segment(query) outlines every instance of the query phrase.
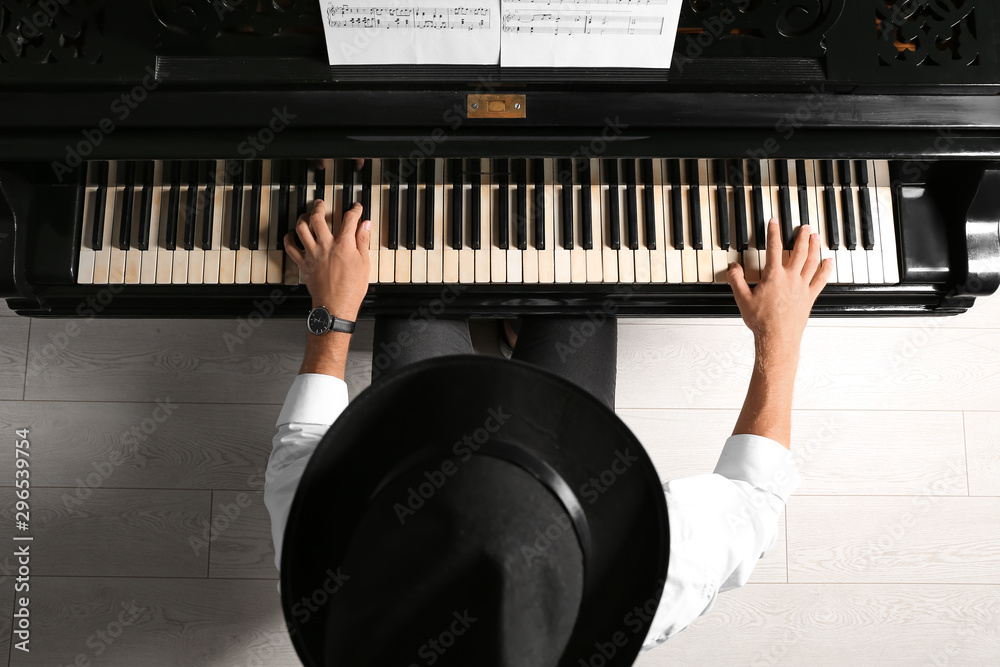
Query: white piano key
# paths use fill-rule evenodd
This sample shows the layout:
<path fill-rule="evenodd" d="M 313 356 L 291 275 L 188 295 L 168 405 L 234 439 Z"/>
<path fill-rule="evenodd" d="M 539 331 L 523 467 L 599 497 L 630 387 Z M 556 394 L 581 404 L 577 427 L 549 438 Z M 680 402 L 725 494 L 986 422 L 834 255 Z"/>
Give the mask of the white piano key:
<path fill-rule="evenodd" d="M 194 246 L 191 251 L 186 251 L 188 258 L 188 275 L 187 280 L 189 284 L 202 284 L 204 277 L 204 251 L 200 244 L 204 229 L 204 211 L 206 203 L 205 198 L 205 183 L 198 183 L 197 187 L 195 212 Z M 194 167 L 197 168 L 197 162 Z"/>
<path fill-rule="evenodd" d="M 272 160 L 263 159 L 261 163 L 261 179 L 258 234 L 257 233 L 258 250 L 250 250 L 250 284 L 265 284 L 267 280 L 269 231 L 271 226 Z"/>
<path fill-rule="evenodd" d="M 474 193 L 472 184 L 470 180 L 471 176 L 468 171 L 471 160 L 463 160 L 463 180 L 462 213 L 462 248 L 458 251 L 459 283 L 473 283 L 476 279 L 476 252 L 471 243 L 472 235 L 472 198 Z"/>
<path fill-rule="evenodd" d="M 726 274 L 728 268 L 728 252 L 722 249 L 721 238 L 719 231 L 719 219 L 720 213 L 718 209 L 717 193 L 718 189 L 714 176 L 714 165 L 712 160 L 705 160 L 705 169 L 702 173 L 702 189 L 707 192 L 709 218 L 711 222 L 711 234 L 705 238 L 706 245 L 710 245 L 712 256 L 713 283 L 727 283 Z M 731 214 L 731 206 L 729 210 Z"/>
<path fill-rule="evenodd" d="M 399 228 L 397 249 L 395 253 L 394 282 L 398 284 L 408 284 L 411 280 L 411 261 L 412 251 L 406 247 L 406 219 L 408 208 L 408 177 L 407 170 L 413 167 L 404 160 L 400 160 L 398 199 Z"/>
<path fill-rule="evenodd" d="M 594 174 L 599 174 L 600 212 L 599 220 L 602 221 L 600 225 L 602 242 L 601 248 L 602 258 L 602 278 L 604 283 L 616 283 L 618 279 L 618 251 L 611 247 L 610 232 L 610 226 L 617 223 L 611 219 L 609 212 L 609 198 L 610 194 L 609 179 L 605 170 L 605 164 L 603 159 L 599 160 L 600 170 L 595 170 Z"/>
<path fill-rule="evenodd" d="M 642 177 L 640 162 L 638 159 L 630 159 L 633 165 L 635 175 L 636 215 L 636 227 L 638 238 L 638 248 L 633 251 L 635 272 L 635 283 L 648 284 L 651 279 L 650 253 L 647 244 L 645 225 L 645 208 L 644 183 Z"/>
<path fill-rule="evenodd" d="M 148 250 L 144 254 L 140 278 L 140 284 L 155 284 L 157 280 L 157 271 L 159 255 L 160 229 L 160 223 L 162 203 L 162 187 L 163 163 L 160 159 L 153 162 L 154 167 L 153 186 L 151 194 L 151 206 L 149 240 Z"/>
<path fill-rule="evenodd" d="M 126 251 L 119 249 L 119 237 L 120 225 L 122 217 L 121 213 L 124 205 L 124 186 L 119 184 L 114 189 L 115 213 L 113 225 L 109 275 L 108 282 L 112 284 L 125 284 L 125 269 Z M 119 171 L 120 181 L 124 171 L 125 165 L 121 163 Z"/>
<path fill-rule="evenodd" d="M 433 189 L 433 219 L 424 218 L 424 225 L 433 225 L 433 248 L 427 250 L 427 283 L 441 284 L 443 278 L 443 266 L 445 243 L 444 228 L 445 224 L 444 215 L 444 173 L 445 167 L 443 159 L 433 159 L 435 170 L 435 179 Z"/>
<path fill-rule="evenodd" d="M 397 232 L 397 246 L 398 248 L 399 212 L 399 201 L 397 193 L 397 212 L 390 218 L 388 168 L 389 162 L 383 161 L 383 176 L 378 189 L 373 189 L 373 201 L 377 193 L 380 201 L 378 246 L 378 283 L 389 284 L 395 282 L 396 253 L 397 251 L 389 248 L 389 239 L 390 229 L 394 228 Z M 398 181 L 398 173 L 391 176 Z M 376 237 L 372 236 L 375 242 Z"/>
<path fill-rule="evenodd" d="M 440 220 L 443 236 L 443 283 L 452 284 L 460 282 L 459 249 L 454 247 L 453 240 L 454 228 L 461 229 L 463 234 L 463 248 L 468 241 L 468 237 L 464 235 L 465 231 L 463 227 L 465 206 L 461 206 L 457 216 L 454 204 L 455 192 L 460 186 L 455 181 L 450 160 L 444 160 L 440 168 L 444 171 L 443 202 L 444 217 Z M 461 195 L 464 203 L 464 187 Z"/>
<path fill-rule="evenodd" d="M 183 243 L 184 228 L 186 223 L 187 213 L 185 205 L 188 187 L 185 183 L 179 187 L 177 224 L 176 228 L 175 249 L 172 253 L 173 266 L 171 272 L 171 283 L 176 284 L 186 284 L 188 276 L 188 253 L 184 250 Z"/>
<path fill-rule="evenodd" d="M 822 213 L 824 206 L 822 199 L 823 188 L 819 172 L 820 166 L 817 160 L 806 160 L 805 164 L 809 199 L 809 218 L 813 233 L 819 234 L 820 240 L 820 251 L 821 263 L 827 259 L 832 257 L 833 253 L 829 246 L 827 230 L 824 217 Z M 837 271 L 834 269 L 834 277 Z"/>
<path fill-rule="evenodd" d="M 583 245 L 583 210 L 582 199 L 585 191 L 580 180 L 580 175 L 575 160 L 570 160 L 573 171 L 573 225 L 574 243 L 570 253 L 571 283 L 585 283 L 587 279 L 587 252 Z"/>
<path fill-rule="evenodd" d="M 537 250 L 534 244 L 534 226 L 535 222 L 533 213 L 534 205 L 534 195 L 535 191 L 533 179 L 532 164 L 530 159 L 525 159 L 526 192 L 525 225 L 525 249 L 520 251 L 522 267 L 522 282 L 528 284 L 538 283 L 538 265 Z"/>
<path fill-rule="evenodd" d="M 322 159 L 324 187 L 323 195 L 328 225 L 332 233 L 338 233 L 341 225 L 344 213 L 342 198 L 342 174 L 340 170 L 348 167 L 343 160 L 329 159 Z"/>
<path fill-rule="evenodd" d="M 617 253 L 618 267 L 618 283 L 631 284 L 635 282 L 635 257 L 628 245 L 628 212 L 624 174 L 623 160 L 618 159 L 618 206 L 619 212 L 618 227 L 620 243 Z"/>
<path fill-rule="evenodd" d="M 854 235 L 857 241 L 856 249 L 851 252 L 853 280 L 854 284 L 869 284 L 869 274 L 866 253 L 863 246 L 863 237 L 861 233 L 860 214 L 857 204 L 858 198 L 856 173 L 854 173 L 853 162 L 849 162 L 852 175 L 851 185 L 844 188 L 849 194 L 854 213 L 853 220 Z M 848 220 L 844 220 L 844 225 L 848 224 Z M 845 233 L 842 238 L 846 237 Z"/>
<path fill-rule="evenodd" d="M 542 222 L 544 226 L 544 248 L 538 251 L 538 270 L 539 282 L 549 284 L 555 283 L 555 248 L 557 241 L 555 235 L 555 210 L 554 205 L 555 193 L 553 181 L 554 173 L 554 160 L 546 157 L 543 161 L 543 166 L 545 178 L 544 201 L 544 218 Z"/>
<path fill-rule="evenodd" d="M 506 282 L 512 284 L 519 284 L 523 281 L 521 252 L 517 246 L 517 196 L 516 192 L 517 184 L 512 165 L 513 161 L 508 159 L 508 193 L 507 202 L 508 218 L 507 227 L 508 249 L 505 253 L 506 263 Z"/>
<path fill-rule="evenodd" d="M 663 255 L 665 282 L 674 284 L 683 282 L 680 250 L 674 247 L 673 231 L 670 217 L 669 186 L 666 182 L 667 178 L 665 171 L 666 167 L 663 160 L 653 159 L 654 194 L 657 220 L 657 242 L 659 250 Z"/>
<path fill-rule="evenodd" d="M 712 205 L 709 191 L 710 175 L 708 165 L 709 161 L 705 159 L 697 159 L 700 186 L 698 190 L 700 194 L 701 225 L 703 245 L 702 249 L 697 251 L 698 275 L 698 282 L 710 283 L 714 281 L 715 271 L 712 247 L 712 228 L 714 224 L 712 213 Z"/>
<path fill-rule="evenodd" d="M 480 239 L 480 247 L 475 252 L 475 283 L 491 283 L 491 261 L 493 250 L 492 238 L 493 196 L 492 192 L 491 161 L 484 157 L 480 162 L 480 185 L 479 189 L 480 207 L 479 233 Z"/>
<path fill-rule="evenodd" d="M 94 263 L 94 284 L 108 284 L 110 276 L 110 260 L 113 229 L 115 213 L 116 199 L 114 195 L 116 189 L 118 162 L 109 160 L 108 181 L 104 210 L 100 213 L 104 216 L 102 243 L 102 250 L 95 252 Z"/>
<path fill-rule="evenodd" d="M 867 189 L 874 240 L 874 246 L 872 250 L 864 250 L 864 240 L 862 220 L 863 200 L 862 188 L 858 179 L 858 173 L 855 164 L 852 160 L 852 168 L 854 176 L 854 182 L 858 185 L 855 189 L 856 198 L 855 203 L 858 219 L 859 234 L 858 241 L 858 250 L 864 253 L 868 270 L 868 284 L 884 284 L 882 257 L 882 253 L 879 241 L 879 219 L 875 194 L 873 171 L 873 161 L 866 161 L 869 180 Z"/>
<path fill-rule="evenodd" d="M 899 261 L 897 255 L 896 226 L 892 198 L 892 190 L 891 175 L 888 160 L 876 160 L 870 163 L 870 188 L 872 183 L 876 186 L 873 193 L 873 210 L 877 209 L 878 213 L 879 227 L 878 238 L 882 254 L 883 279 L 885 284 L 893 285 L 899 283 Z"/>
<path fill-rule="evenodd" d="M 744 184 L 743 193 L 747 214 L 748 236 L 748 248 L 743 252 L 742 261 L 744 273 L 744 279 L 751 284 L 759 282 L 761 274 L 761 257 L 765 252 L 757 249 L 757 226 L 754 219 L 753 189 L 748 176 L 752 167 L 749 160 L 744 160 Z"/>
<path fill-rule="evenodd" d="M 78 284 L 92 284 L 94 280 L 95 253 L 92 236 L 95 228 L 96 222 L 95 216 L 103 215 L 103 211 L 95 211 L 98 194 L 97 182 L 100 165 L 100 161 L 92 161 L 87 164 L 87 178 L 85 184 L 83 214 L 76 275 Z"/>
<path fill-rule="evenodd" d="M 555 264 L 555 275 L 554 279 L 556 283 L 569 283 L 572 279 L 571 251 L 565 247 L 565 231 L 563 217 L 563 196 L 560 173 L 560 160 L 553 160 L 553 222 L 555 229 L 555 235 L 552 239 Z"/>
<path fill-rule="evenodd" d="M 213 173 L 208 176 L 215 179 L 215 185 L 211 212 L 212 220 L 211 249 L 204 251 L 204 261 L 203 282 L 207 284 L 216 284 L 220 282 L 221 268 L 222 235 L 226 210 L 227 190 L 227 176 L 226 172 L 227 162 L 223 160 L 216 160 Z"/>
<path fill-rule="evenodd" d="M 778 211 L 772 207 L 773 201 L 771 195 L 772 174 L 770 168 L 769 161 L 762 158 L 759 162 L 761 174 L 762 206 L 764 214 L 764 223 L 763 225 L 765 238 L 764 241 L 765 248 L 758 248 L 758 258 L 761 277 L 766 267 L 767 254 L 766 253 L 766 235 L 770 219 L 778 217 Z"/>
<path fill-rule="evenodd" d="M 603 250 L 604 243 L 603 232 L 604 228 L 601 191 L 600 168 L 599 160 L 595 158 L 589 158 L 590 187 L 589 192 L 591 215 L 592 248 L 586 251 L 587 274 L 586 278 L 587 282 L 598 283 L 604 281 Z"/>
<path fill-rule="evenodd" d="M 682 280 L 686 283 L 697 283 L 699 278 L 697 257 L 699 252 L 693 246 L 691 231 L 690 188 L 685 160 L 680 160 L 680 167 L 679 171 L 680 183 L 679 189 L 681 215 L 683 248 L 681 252 L 682 271 Z M 669 173 L 666 161 L 663 167 L 665 175 Z M 665 202 L 665 207 L 670 205 Z M 671 190 L 676 189 L 671 186 Z"/>
<path fill-rule="evenodd" d="M 410 283 L 427 283 L 427 251 L 424 244 L 425 228 L 425 189 L 423 185 L 423 175 L 422 170 L 418 168 L 416 207 L 416 242 L 415 249 L 410 252 Z"/>
<path fill-rule="evenodd" d="M 851 284 L 855 283 L 853 252 L 846 247 L 846 237 L 845 233 L 842 188 L 839 170 L 834 161 L 834 198 L 836 205 L 836 212 L 837 218 L 836 223 L 840 240 L 839 248 L 834 251 L 837 267 L 837 284 Z"/>
<path fill-rule="evenodd" d="M 728 284 L 728 280 L 726 276 L 728 269 L 728 265 L 732 263 L 741 263 L 743 258 L 742 254 L 737 248 L 737 225 L 735 212 L 736 204 L 737 190 L 728 184 L 728 176 L 727 179 L 726 192 L 727 196 L 726 200 L 728 209 L 728 224 L 730 245 L 726 253 L 726 266 L 722 275 L 722 283 Z M 728 170 L 728 163 L 724 163 Z"/>
<path fill-rule="evenodd" d="M 382 190 L 385 186 L 383 182 L 382 165 L 382 159 L 370 159 L 371 182 L 369 191 L 370 201 L 370 210 L 364 211 L 362 221 L 370 219 L 371 225 L 369 240 L 369 259 L 370 263 L 369 284 L 379 282 L 379 274 L 380 246 L 382 218 Z"/>

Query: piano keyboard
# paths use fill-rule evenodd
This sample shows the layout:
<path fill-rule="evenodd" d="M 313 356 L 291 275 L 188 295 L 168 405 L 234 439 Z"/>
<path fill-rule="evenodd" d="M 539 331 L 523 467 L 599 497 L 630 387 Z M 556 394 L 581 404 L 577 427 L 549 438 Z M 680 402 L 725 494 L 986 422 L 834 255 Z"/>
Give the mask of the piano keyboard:
<path fill-rule="evenodd" d="M 283 237 L 314 197 L 326 200 L 330 223 L 339 225 L 344 211 L 359 200 L 372 222 L 370 282 L 383 284 L 438 283 L 724 283 L 729 262 L 742 263 L 749 282 L 756 282 L 765 263 L 766 220 L 778 217 L 787 249 L 797 226 L 809 222 L 822 239 L 822 257 L 835 259 L 832 282 L 846 284 L 897 284 L 899 276 L 889 163 L 881 160 L 628 159 L 626 158 L 442 159 L 370 159 L 359 172 L 350 160 L 292 161 L 284 160 L 126 161 L 90 162 L 87 167 L 84 213 L 77 277 L 80 284 L 299 284 L 298 268 L 283 250 Z"/>

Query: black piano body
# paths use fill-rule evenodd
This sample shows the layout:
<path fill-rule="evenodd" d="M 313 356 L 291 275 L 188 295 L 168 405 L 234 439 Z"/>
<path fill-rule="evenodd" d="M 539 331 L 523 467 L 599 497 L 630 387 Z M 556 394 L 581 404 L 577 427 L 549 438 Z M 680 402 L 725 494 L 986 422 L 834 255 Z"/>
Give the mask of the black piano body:
<path fill-rule="evenodd" d="M 274 159 L 365 157 L 550 157 L 840 159 L 890 160 L 900 279 L 895 285 L 830 285 L 815 304 L 814 315 L 960 314 L 1000 286 L 1000 7 L 987 0 L 899 3 L 882 0 L 817 0 L 801 3 L 685 0 L 672 70 L 513 69 L 479 66 L 329 67 L 317 3 L 307 0 L 256 3 L 245 0 L 82 0 L 68 3 L 32 3 L 22 16 L 0 9 L 0 293 L 18 315 L 41 317 L 233 317 L 256 311 L 265 300 L 278 316 L 300 316 L 308 309 L 309 297 L 299 285 L 81 285 L 76 279 L 83 212 L 82 169 L 87 160 L 239 159 L 252 152 Z M 472 284 L 450 288 L 448 312 L 473 316 L 582 313 L 601 308 L 623 315 L 737 315 L 729 287 L 717 284 Z M 444 285 L 372 285 L 362 314 L 406 314 L 441 295 Z M 521 118 L 471 118 L 470 95 L 524 95 Z M 287 119 L 274 131 L 265 131 L 277 116 Z"/>

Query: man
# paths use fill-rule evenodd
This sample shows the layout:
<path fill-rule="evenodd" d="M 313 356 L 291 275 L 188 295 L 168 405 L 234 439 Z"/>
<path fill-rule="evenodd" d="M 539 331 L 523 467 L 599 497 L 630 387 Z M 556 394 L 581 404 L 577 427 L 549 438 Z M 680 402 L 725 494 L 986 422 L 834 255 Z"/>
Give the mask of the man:
<path fill-rule="evenodd" d="M 374 352 L 392 351 L 373 368 L 374 384 L 348 407 L 345 373 L 351 328 L 368 287 L 370 227 L 357 204 L 346 213 L 337 235 L 331 232 L 321 200 L 284 241 L 319 310 L 320 328 L 308 336 L 303 364 L 280 413 L 266 477 L 265 501 L 270 513 L 285 612 L 298 653 L 306 664 L 628 665 L 639 651 L 657 646 L 712 608 L 718 592 L 744 585 L 758 559 L 774 544 L 781 508 L 801 481 L 789 451 L 792 395 L 801 339 L 812 305 L 833 271 L 831 259 L 820 263 L 820 240 L 806 225 L 800 228 L 792 252 L 784 257 L 778 222 L 769 221 L 765 268 L 759 284 L 750 289 L 738 264 L 727 275 L 744 321 L 754 334 L 756 356 L 745 404 L 713 473 L 659 483 L 649 459 L 613 414 L 617 341 L 615 317 L 525 319 L 510 361 L 482 361 L 473 354 L 466 322 L 439 318 L 377 319 Z M 438 391 L 457 407 L 472 393 L 507 402 L 476 430 L 463 410 L 438 405 L 427 394 Z M 464 420 L 476 440 L 420 423 L 445 421 Z M 428 617 L 454 607 L 454 619 L 440 634 Z M 428 453 L 436 439 L 454 438 L 453 448 Z M 408 431 L 395 422 L 409 420 L 417 435 L 407 444 Z M 446 378 L 466 384 L 457 392 Z M 505 410 L 516 414 L 505 427 Z M 553 409 L 562 417 L 545 422 Z M 506 533 L 520 536 L 503 544 Z"/>

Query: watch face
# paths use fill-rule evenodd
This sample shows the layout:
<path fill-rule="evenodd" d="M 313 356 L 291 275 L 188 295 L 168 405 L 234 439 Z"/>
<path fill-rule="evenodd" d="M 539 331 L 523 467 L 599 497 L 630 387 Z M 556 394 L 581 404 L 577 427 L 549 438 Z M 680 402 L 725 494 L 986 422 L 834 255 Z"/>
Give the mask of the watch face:
<path fill-rule="evenodd" d="M 323 307 L 319 307 L 311 311 L 308 320 L 308 327 L 311 332 L 318 335 L 327 332 L 332 322 L 332 318 L 329 312 Z"/>

